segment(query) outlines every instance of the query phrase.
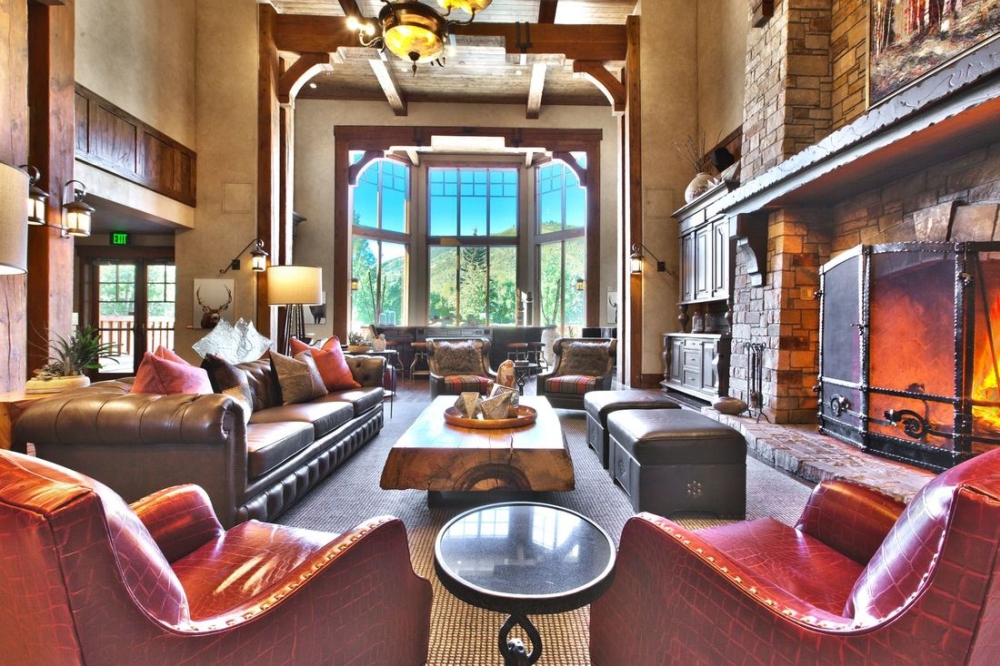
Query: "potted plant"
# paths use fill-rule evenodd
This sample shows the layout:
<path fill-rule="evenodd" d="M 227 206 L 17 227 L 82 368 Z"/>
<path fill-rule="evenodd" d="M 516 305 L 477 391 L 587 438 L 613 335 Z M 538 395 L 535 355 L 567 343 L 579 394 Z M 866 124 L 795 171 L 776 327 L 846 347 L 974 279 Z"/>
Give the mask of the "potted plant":
<path fill-rule="evenodd" d="M 361 332 L 350 332 L 348 336 L 348 351 L 351 353 L 359 353 L 369 351 L 369 345 Z"/>
<path fill-rule="evenodd" d="M 99 329 L 92 326 L 85 326 L 67 339 L 55 333 L 55 339 L 50 345 L 50 353 L 47 363 L 41 368 L 34 371 L 35 377 L 27 382 L 25 392 L 52 392 L 89 385 L 90 381 L 86 371 L 100 369 L 100 359 L 113 356 L 114 346 L 110 343 L 103 343 Z"/>

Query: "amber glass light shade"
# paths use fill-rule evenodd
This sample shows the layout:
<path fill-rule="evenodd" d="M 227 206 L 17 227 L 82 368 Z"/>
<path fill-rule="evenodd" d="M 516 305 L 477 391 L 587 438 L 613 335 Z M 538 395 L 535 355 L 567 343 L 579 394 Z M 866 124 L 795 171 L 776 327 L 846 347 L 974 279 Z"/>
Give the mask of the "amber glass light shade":
<path fill-rule="evenodd" d="M 399 57 L 418 64 L 433 61 L 443 54 L 447 25 L 444 19 L 431 8 L 419 2 L 401 2 L 391 6 L 387 4 L 380 13 L 379 20 L 383 27 L 383 38 L 386 48 Z"/>
<path fill-rule="evenodd" d="M 470 14 L 475 14 L 486 8 L 491 4 L 492 0 L 437 0 L 439 6 L 449 12 L 455 9 L 459 9 Z"/>

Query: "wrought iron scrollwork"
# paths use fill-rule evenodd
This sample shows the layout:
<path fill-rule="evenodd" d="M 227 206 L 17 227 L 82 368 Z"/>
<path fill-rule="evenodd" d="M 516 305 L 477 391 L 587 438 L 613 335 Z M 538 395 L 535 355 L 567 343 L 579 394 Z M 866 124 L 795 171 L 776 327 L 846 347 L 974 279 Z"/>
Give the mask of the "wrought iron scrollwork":
<path fill-rule="evenodd" d="M 900 410 L 891 409 L 884 412 L 885 418 L 892 424 L 897 427 L 902 424 L 904 432 L 913 439 L 922 439 L 929 432 L 929 425 L 925 418 L 913 410 L 904 409 Z"/>
<path fill-rule="evenodd" d="M 851 406 L 850 400 L 844 396 L 836 393 L 829 401 L 830 408 L 834 415 L 838 417 L 850 410 Z"/>

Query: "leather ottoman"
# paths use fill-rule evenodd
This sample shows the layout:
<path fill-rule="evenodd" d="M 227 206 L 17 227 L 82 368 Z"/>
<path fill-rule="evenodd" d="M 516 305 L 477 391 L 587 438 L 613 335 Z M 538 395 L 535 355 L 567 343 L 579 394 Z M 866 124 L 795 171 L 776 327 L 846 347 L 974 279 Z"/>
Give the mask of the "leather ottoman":
<path fill-rule="evenodd" d="M 611 469 L 614 480 L 628 494 L 635 512 L 646 511 L 663 516 L 679 511 L 708 512 L 727 517 L 744 519 L 746 512 L 746 441 L 738 431 L 701 414 L 688 410 L 618 410 L 607 417 L 611 454 Z"/>
<path fill-rule="evenodd" d="M 584 397 L 584 406 L 587 416 L 587 444 L 597 455 L 605 469 L 609 469 L 610 461 L 610 452 L 607 428 L 607 417 L 611 412 L 628 409 L 679 409 L 680 405 L 669 397 L 661 390 L 650 390 L 633 389 L 629 390 L 600 390 L 588 392 Z"/>

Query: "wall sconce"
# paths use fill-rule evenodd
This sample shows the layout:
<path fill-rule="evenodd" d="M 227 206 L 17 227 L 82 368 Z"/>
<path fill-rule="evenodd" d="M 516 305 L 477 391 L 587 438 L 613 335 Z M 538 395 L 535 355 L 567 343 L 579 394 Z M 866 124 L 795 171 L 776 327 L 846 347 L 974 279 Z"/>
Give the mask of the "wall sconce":
<path fill-rule="evenodd" d="M 578 277 L 575 281 L 575 287 L 576 291 L 580 292 L 584 291 L 585 287 L 585 281 L 583 277 Z"/>
<path fill-rule="evenodd" d="M 632 244 L 632 252 L 630 258 L 630 272 L 633 274 L 640 274 L 642 271 L 643 256 L 640 249 L 644 250 L 650 254 L 657 262 L 657 272 L 666 272 L 666 266 L 664 261 L 662 261 L 642 243 Z"/>
<path fill-rule="evenodd" d="M 28 205 L 27 224 L 34 226 L 42 226 L 47 224 L 46 217 L 46 201 L 49 197 L 49 193 L 34 185 L 40 178 L 40 173 L 37 168 L 29 165 L 21 165 L 19 168 L 27 173 L 29 178 L 29 190 L 27 200 Z"/>
<path fill-rule="evenodd" d="M 350 288 L 352 292 L 358 291 L 360 286 L 359 278 L 352 276 L 350 280 Z"/>
<path fill-rule="evenodd" d="M 227 266 L 219 270 L 219 274 L 224 274 L 231 270 L 240 270 L 241 266 L 240 257 L 252 246 L 256 246 L 250 251 L 251 259 L 251 270 L 254 272 L 264 272 L 266 269 L 266 261 L 268 254 L 263 249 L 264 240 L 256 238 L 248 243 L 229 263 Z"/>
<path fill-rule="evenodd" d="M 28 226 L 25 222 L 28 212 L 27 206 L 29 186 L 29 178 L 25 172 L 15 167 L 0 163 L 0 239 L 0 275 L 14 275 L 26 273 L 27 264 Z"/>
<path fill-rule="evenodd" d="M 63 205 L 64 216 L 63 235 L 68 236 L 88 237 L 91 233 L 91 220 L 94 209 L 82 201 L 87 193 L 86 186 L 79 180 L 70 180 L 63 187 L 63 201 L 67 201 Z M 75 182 L 80 188 L 72 188 L 73 200 L 69 201 L 66 192 Z"/>

